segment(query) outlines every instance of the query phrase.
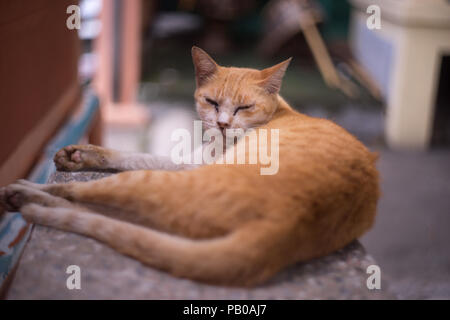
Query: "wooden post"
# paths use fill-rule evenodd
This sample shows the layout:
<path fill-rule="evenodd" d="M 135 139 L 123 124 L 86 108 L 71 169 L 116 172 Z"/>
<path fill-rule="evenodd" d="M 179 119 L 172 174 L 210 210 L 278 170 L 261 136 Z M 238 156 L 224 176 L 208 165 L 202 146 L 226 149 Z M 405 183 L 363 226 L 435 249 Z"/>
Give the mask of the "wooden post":
<path fill-rule="evenodd" d="M 104 1 L 101 16 L 102 30 L 96 44 L 96 51 L 99 56 L 100 65 L 96 79 L 96 85 L 99 93 L 102 106 L 102 116 L 106 124 L 133 125 L 144 125 L 148 122 L 150 117 L 147 109 L 137 103 L 136 99 L 138 91 L 140 72 L 141 22 L 141 14 L 142 0 L 113 0 Z M 115 92 L 117 99 L 113 99 Z M 115 8 L 118 4 L 120 8 Z"/>

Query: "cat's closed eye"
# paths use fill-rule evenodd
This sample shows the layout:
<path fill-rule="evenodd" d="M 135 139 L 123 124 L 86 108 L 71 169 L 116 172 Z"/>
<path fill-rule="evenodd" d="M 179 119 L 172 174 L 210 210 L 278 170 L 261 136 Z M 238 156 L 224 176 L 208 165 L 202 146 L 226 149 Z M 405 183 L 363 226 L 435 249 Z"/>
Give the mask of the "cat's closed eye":
<path fill-rule="evenodd" d="M 248 109 L 254 106 L 252 105 L 247 105 L 243 106 L 240 106 L 236 108 L 233 115 L 236 115 L 238 111 Z"/>
<path fill-rule="evenodd" d="M 206 101 L 210 104 L 215 107 L 216 111 L 218 111 L 218 107 L 219 105 L 216 101 L 209 98 L 205 98 Z"/>

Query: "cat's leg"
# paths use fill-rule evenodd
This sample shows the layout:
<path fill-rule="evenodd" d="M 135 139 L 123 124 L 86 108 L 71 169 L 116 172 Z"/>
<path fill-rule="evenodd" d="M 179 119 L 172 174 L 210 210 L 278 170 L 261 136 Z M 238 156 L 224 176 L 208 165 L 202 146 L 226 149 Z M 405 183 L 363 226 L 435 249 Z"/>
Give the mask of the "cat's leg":
<path fill-rule="evenodd" d="M 73 182 L 65 184 L 54 184 L 44 185 L 23 181 L 7 186 L 7 198 L 13 194 L 22 192 L 26 195 L 17 195 L 22 202 L 33 202 L 47 205 L 38 199 L 31 189 L 60 198 L 64 198 L 74 204 L 98 211 L 105 215 L 110 216 L 171 233 L 180 234 L 194 238 L 204 238 L 224 234 L 230 230 L 229 221 L 223 222 L 224 216 L 217 217 L 212 210 L 208 210 L 204 203 L 211 197 L 202 182 L 207 183 L 204 178 L 193 184 L 193 177 L 187 177 L 186 173 L 192 175 L 193 171 L 187 171 L 131 171 L 119 173 L 102 179 L 85 182 Z M 230 212 L 229 203 L 226 199 L 221 199 L 222 203 L 216 204 Z M 11 206 L 6 199 L 4 206 L 10 210 Z M 218 202 L 211 198 L 212 203 Z"/>
<path fill-rule="evenodd" d="M 130 212 L 130 216 L 126 217 L 126 221 L 137 221 L 141 224 L 160 230 L 193 238 L 202 238 L 220 235 L 230 231 L 241 222 L 250 221 L 262 215 L 267 208 L 255 210 L 249 203 L 265 203 L 265 195 L 254 188 L 253 180 L 244 175 L 237 169 L 214 166 L 205 166 L 195 170 L 175 171 L 131 171 L 119 173 L 102 179 L 85 182 L 73 182 L 65 184 L 51 184 L 38 187 L 51 194 L 82 205 L 106 207 Z M 231 199 L 242 199 L 239 203 L 230 204 Z M 111 215 L 108 211 L 104 211 L 106 215 Z M 245 190 L 244 196 L 242 190 Z"/>
<path fill-rule="evenodd" d="M 4 208 L 7 211 L 14 212 L 19 210 L 21 206 L 31 203 L 39 204 L 48 207 L 58 207 L 77 208 L 77 206 L 71 202 L 63 198 L 52 195 L 42 190 L 45 185 L 35 184 L 25 180 L 18 180 L 17 182 L 5 187 L 0 188 L 0 206 Z"/>
<path fill-rule="evenodd" d="M 171 273 L 177 276 L 210 283 L 227 285 L 250 286 L 260 283 L 274 274 L 291 261 L 286 261 L 287 252 L 279 252 L 286 250 L 286 230 L 278 230 L 273 223 L 259 222 L 247 225 L 225 236 L 212 239 L 194 240 L 176 236 L 146 228 L 93 213 L 70 208 L 49 208 L 36 204 L 26 204 L 20 209 L 26 219 L 32 222 L 91 237 L 104 243 L 122 253 L 132 257 L 148 265 Z"/>
<path fill-rule="evenodd" d="M 64 198 L 74 203 L 79 203 L 88 207 L 96 206 L 122 210 L 130 213 L 125 219 L 129 221 L 168 232 L 195 237 L 206 237 L 212 235 L 223 234 L 226 230 L 225 226 L 221 226 L 220 218 L 215 218 L 211 215 L 203 214 L 207 195 L 204 191 L 199 190 L 183 175 L 194 171 L 132 171 L 122 172 L 102 179 L 85 182 L 73 182 L 65 184 L 50 184 L 43 187 L 39 185 L 37 187 L 55 196 Z M 114 211 L 102 211 L 106 215 L 115 215 Z M 193 219 L 197 220 L 198 226 L 192 226 Z"/>
<path fill-rule="evenodd" d="M 157 156 L 141 153 L 123 152 L 92 145 L 70 145 L 63 148 L 56 153 L 54 159 L 55 165 L 58 170 L 65 171 L 98 170 L 106 170 L 110 169 L 119 171 L 138 170 L 184 170 L 198 167 L 198 164 L 177 164 L 169 157 Z"/>
<path fill-rule="evenodd" d="M 47 185 L 33 183 L 26 180 L 19 180 L 14 183 L 0 189 L 0 211 L 3 207 L 7 211 L 13 212 L 18 211 L 20 207 L 30 203 L 40 204 L 46 207 L 54 207 L 77 208 L 85 211 L 98 212 L 111 217 L 132 222 L 139 224 L 145 224 L 146 221 L 137 213 L 126 209 L 128 208 L 116 208 L 100 203 L 91 203 L 93 204 L 70 201 L 61 197 L 52 195 L 45 191 Z"/>

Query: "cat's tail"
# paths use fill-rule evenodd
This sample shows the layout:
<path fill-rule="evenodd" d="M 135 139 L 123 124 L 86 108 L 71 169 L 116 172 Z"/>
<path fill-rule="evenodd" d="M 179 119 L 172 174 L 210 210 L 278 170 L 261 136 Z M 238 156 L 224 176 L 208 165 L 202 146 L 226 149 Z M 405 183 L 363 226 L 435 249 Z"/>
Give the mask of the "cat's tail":
<path fill-rule="evenodd" d="M 225 236 L 212 239 L 190 239 L 172 235 L 143 227 L 130 223 L 109 218 L 105 216 L 87 211 L 82 212 L 78 209 L 66 208 L 50 208 L 35 204 L 28 204 L 21 208 L 22 214 L 33 222 L 84 235 L 94 238 L 125 254 L 153 267 L 170 272 L 174 275 L 214 284 L 248 286 L 254 285 L 267 279 L 273 275 L 289 262 L 284 260 L 291 255 L 284 253 L 290 247 L 285 242 L 290 240 L 284 231 L 271 224 L 263 221 L 250 223 L 235 231 Z M 268 251 L 275 253 L 268 256 Z"/>

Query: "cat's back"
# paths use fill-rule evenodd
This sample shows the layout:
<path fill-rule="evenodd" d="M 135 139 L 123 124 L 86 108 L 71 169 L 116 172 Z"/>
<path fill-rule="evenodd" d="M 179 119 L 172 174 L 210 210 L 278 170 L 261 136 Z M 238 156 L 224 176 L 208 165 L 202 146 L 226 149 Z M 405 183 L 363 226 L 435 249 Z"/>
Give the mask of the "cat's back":
<path fill-rule="evenodd" d="M 365 161 L 372 165 L 377 158 L 377 154 L 373 153 L 361 142 L 357 138 L 342 127 L 330 120 L 321 118 L 312 117 L 298 112 L 291 109 L 286 111 L 286 113 L 273 121 L 270 125 L 270 129 L 279 129 L 279 141 L 280 157 L 284 157 L 287 162 L 292 162 L 297 163 L 303 160 L 318 161 L 338 161 L 342 160 Z"/>
<path fill-rule="evenodd" d="M 290 109 L 286 109 L 281 116 L 275 118 L 268 126 L 272 130 L 279 129 L 279 172 L 272 178 L 273 182 L 279 181 L 279 186 L 289 194 L 299 192 L 306 189 L 313 193 L 324 195 L 339 194 L 361 190 L 373 194 L 376 198 L 378 194 L 378 173 L 376 167 L 377 154 L 373 153 L 361 142 L 346 130 L 330 120 L 311 117 Z"/>

